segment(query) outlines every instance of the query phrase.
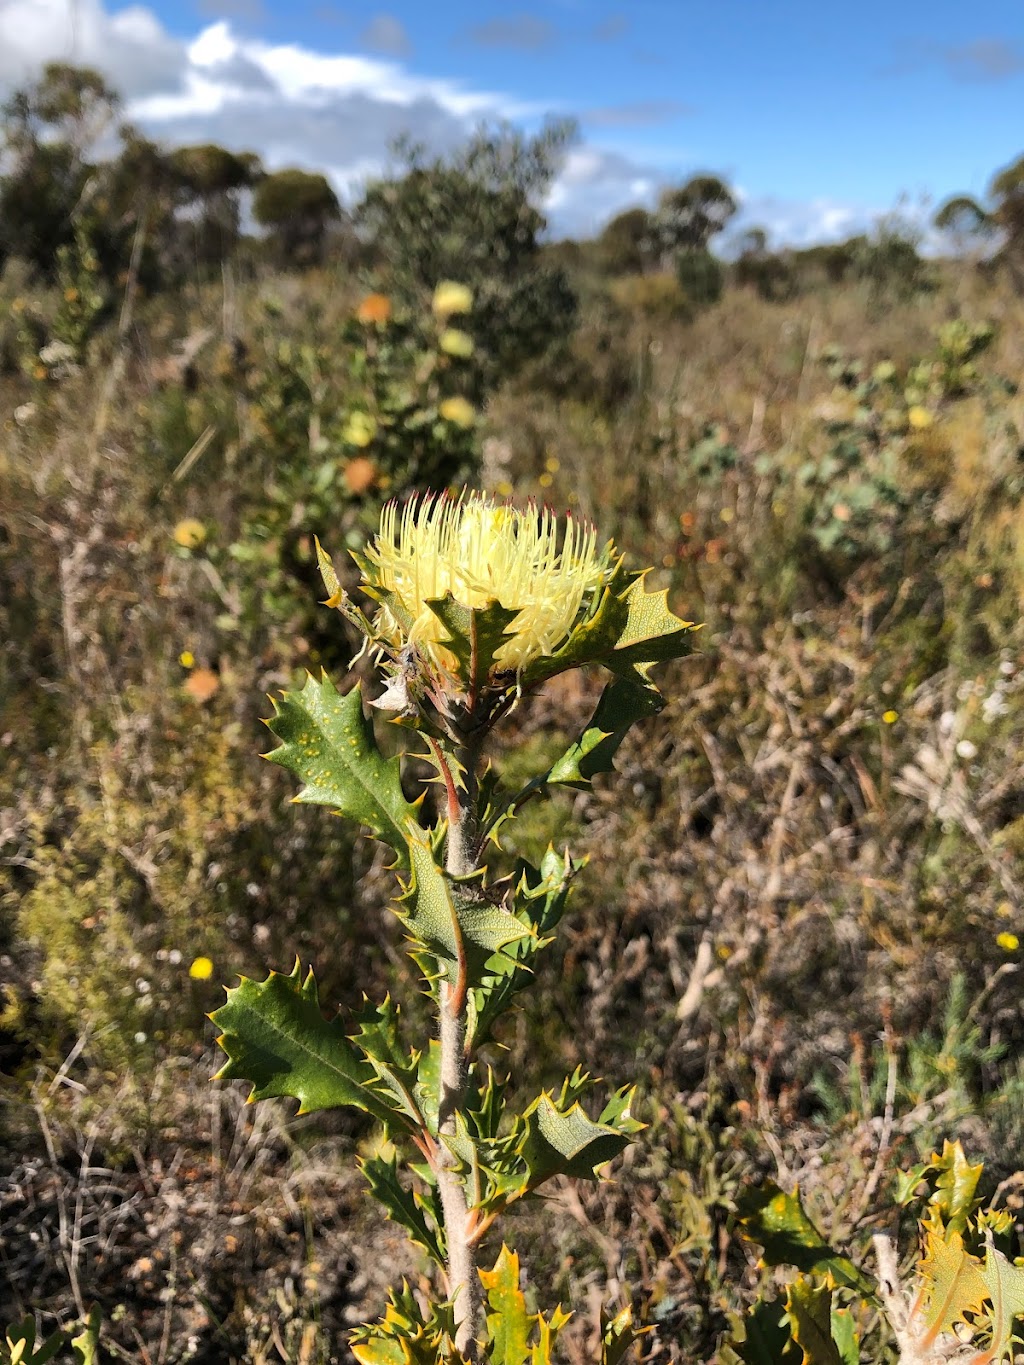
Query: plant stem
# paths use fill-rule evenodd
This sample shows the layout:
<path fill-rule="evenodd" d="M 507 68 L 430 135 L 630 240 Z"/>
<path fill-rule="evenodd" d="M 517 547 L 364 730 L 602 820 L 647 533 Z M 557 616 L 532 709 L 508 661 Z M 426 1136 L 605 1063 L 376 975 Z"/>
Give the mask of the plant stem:
<path fill-rule="evenodd" d="M 481 1331 L 482 1289 L 477 1270 L 465 1184 L 453 1168 L 456 1159 L 441 1142 L 437 1174 L 448 1250 L 449 1293 L 455 1300 L 456 1346 L 468 1360 L 476 1359 L 476 1340 Z M 456 1134 L 457 1117 L 464 1104 L 468 1078 L 468 1061 L 466 1054 L 467 1006 L 464 963 L 457 985 L 441 982 L 439 1008 L 440 1070 L 439 1132 L 442 1137 Z M 448 828 L 445 869 L 451 876 L 462 877 L 476 870 L 477 812 L 477 753 L 467 747 L 459 753 L 463 785 L 458 788 L 448 780 Z"/>

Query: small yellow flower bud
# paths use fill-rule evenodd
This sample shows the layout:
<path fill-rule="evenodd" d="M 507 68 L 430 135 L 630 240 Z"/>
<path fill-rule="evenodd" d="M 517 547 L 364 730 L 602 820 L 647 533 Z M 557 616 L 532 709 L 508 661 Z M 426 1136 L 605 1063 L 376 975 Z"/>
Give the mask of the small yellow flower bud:
<path fill-rule="evenodd" d="M 205 956 L 199 956 L 194 959 L 191 964 L 189 970 L 190 979 L 202 981 L 208 980 L 212 976 L 214 967 L 212 960 Z"/>

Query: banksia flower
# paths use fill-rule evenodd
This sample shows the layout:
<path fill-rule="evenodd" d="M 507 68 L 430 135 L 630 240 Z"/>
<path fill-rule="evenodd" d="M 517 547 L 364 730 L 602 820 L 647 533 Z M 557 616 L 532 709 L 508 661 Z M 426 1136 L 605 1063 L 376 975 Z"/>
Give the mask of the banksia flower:
<path fill-rule="evenodd" d="M 555 652 L 570 637 L 608 577 L 609 554 L 598 550 L 595 528 L 568 515 L 563 524 L 546 508 L 521 511 L 475 492 L 457 497 L 412 499 L 401 508 L 393 502 L 384 508 L 379 533 L 360 560 L 366 590 L 382 604 L 375 623 L 376 637 L 397 652 L 411 644 L 440 674 L 457 675 L 458 660 L 448 645 L 452 638 L 436 605 L 448 597 L 458 607 L 475 612 L 497 605 L 511 615 L 492 654 L 496 671 L 521 673 L 532 661 Z"/>
<path fill-rule="evenodd" d="M 436 287 L 432 302 L 433 313 L 441 320 L 452 315 L 467 313 L 473 308 L 473 294 L 468 286 L 454 281 L 443 281 Z"/>

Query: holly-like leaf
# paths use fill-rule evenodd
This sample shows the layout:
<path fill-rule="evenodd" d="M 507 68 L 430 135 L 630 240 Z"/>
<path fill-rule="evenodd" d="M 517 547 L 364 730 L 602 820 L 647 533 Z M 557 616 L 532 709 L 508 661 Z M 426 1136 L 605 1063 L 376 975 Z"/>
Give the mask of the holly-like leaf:
<path fill-rule="evenodd" d="M 853 1313 L 848 1307 L 839 1307 L 833 1302 L 831 1313 L 831 1336 L 837 1348 L 842 1365 L 860 1365 L 860 1339 Z"/>
<path fill-rule="evenodd" d="M 742 1340 L 732 1342 L 729 1349 L 745 1365 L 786 1365 L 797 1360 L 784 1303 L 779 1298 L 767 1301 L 759 1298 L 743 1323 L 744 1336 Z"/>
<path fill-rule="evenodd" d="M 209 1017 L 223 1031 L 217 1041 L 230 1058 L 217 1075 L 218 1079 L 241 1079 L 251 1083 L 250 1101 L 273 1097 L 291 1097 L 300 1100 L 299 1114 L 346 1106 L 358 1108 L 389 1124 L 401 1117 L 375 1088 L 376 1074 L 368 1061 L 359 1055 L 337 1018 L 329 1023 L 323 1018 L 312 970 L 302 981 L 298 961 L 289 975 L 273 972 L 261 983 L 242 977 L 238 987 L 226 989 L 227 1002 Z"/>
<path fill-rule="evenodd" d="M 658 694 L 629 680 L 617 678 L 605 688 L 594 713 L 582 735 L 548 771 L 544 782 L 580 789 L 587 788 L 596 774 L 613 771 L 613 759 L 626 734 L 634 723 L 657 712 L 662 704 Z"/>
<path fill-rule="evenodd" d="M 1003 1365 L 1003 1361 L 1012 1361 L 1014 1357 L 1014 1342 L 1021 1340 L 1013 1331 L 1015 1321 L 1024 1314 L 1024 1266 L 1013 1265 L 994 1245 L 990 1232 L 987 1237 L 986 1253 L 983 1277 L 991 1302 L 991 1337 L 986 1358 L 994 1365 Z"/>
<path fill-rule="evenodd" d="M 490 675 L 497 668 L 495 654 L 508 640 L 507 629 L 519 614 L 519 610 L 506 608 L 494 600 L 479 608 L 469 608 L 459 604 L 449 592 L 444 598 L 427 600 L 426 605 L 444 626 L 446 633 L 444 644 L 456 658 L 459 678 L 468 694 L 475 695 L 484 687 Z"/>
<path fill-rule="evenodd" d="M 944 1228 L 937 1210 L 933 1209 L 921 1227 L 924 1234 L 922 1254 L 917 1267 L 918 1281 L 922 1290 L 914 1311 L 915 1329 L 923 1345 L 930 1346 L 944 1333 L 948 1333 L 965 1318 L 965 1314 L 978 1312 L 988 1292 L 980 1261 L 966 1251 L 961 1233 L 954 1228 Z"/>
<path fill-rule="evenodd" d="M 805 1273 L 831 1274 L 836 1283 L 869 1295 L 873 1293 L 871 1282 L 851 1261 L 835 1252 L 825 1241 L 803 1208 L 797 1193 L 785 1194 L 774 1182 L 766 1181 L 761 1186 L 747 1188 L 737 1201 L 739 1217 L 745 1235 L 762 1245 L 764 1263 L 769 1266 L 791 1265 Z"/>
<path fill-rule="evenodd" d="M 786 1309 L 792 1337 L 802 1353 L 802 1365 L 844 1365 L 831 1331 L 832 1309 L 832 1290 L 825 1285 L 807 1276 L 799 1276 L 786 1289 Z"/>
<path fill-rule="evenodd" d="M 429 1315 L 424 1314 L 407 1284 L 403 1282 L 401 1290 L 393 1290 L 383 1320 L 356 1328 L 351 1337 L 351 1349 L 360 1365 L 465 1365 L 464 1358 L 454 1345 L 455 1327 L 451 1303 L 432 1303 Z"/>
<path fill-rule="evenodd" d="M 932 1154 L 931 1167 L 938 1172 L 935 1191 L 931 1202 L 939 1209 L 947 1229 L 963 1232 L 966 1227 L 968 1219 L 976 1203 L 976 1189 L 983 1167 L 983 1162 L 972 1166 L 967 1160 L 959 1141 L 952 1143 L 947 1139 L 944 1143 L 942 1153 Z"/>
<path fill-rule="evenodd" d="M 598 594 L 587 619 L 577 626 L 563 645 L 551 654 L 534 660 L 524 671 L 521 681 L 524 687 L 531 687 L 567 669 L 589 663 L 600 663 L 642 687 L 653 687 L 648 676 L 649 668 L 656 662 L 678 657 L 689 652 L 694 624 L 678 617 L 668 608 L 666 591 L 647 593 L 644 584 L 645 575 L 627 570 L 621 560 L 615 566 L 604 589 Z"/>
<path fill-rule="evenodd" d="M 546 1319 L 542 1314 L 538 1314 L 536 1319 L 538 1326 L 538 1339 L 531 1348 L 530 1365 L 554 1365 L 552 1352 L 558 1335 L 571 1318 L 571 1313 L 565 1312 L 559 1305 Z"/>
<path fill-rule="evenodd" d="M 489 1038 L 495 1022 L 508 1007 L 513 997 L 533 978 L 532 963 L 542 948 L 552 941 L 552 935 L 563 915 L 572 880 L 582 864 L 557 853 L 549 846 L 538 870 L 524 861 L 518 865 L 512 908 L 517 919 L 529 929 L 522 938 L 505 945 L 501 957 L 492 961 L 470 994 L 467 1038 L 470 1046 L 476 1047 Z"/>
<path fill-rule="evenodd" d="M 360 1161 L 360 1167 L 369 1184 L 371 1193 L 386 1209 L 389 1217 L 406 1229 L 412 1240 L 424 1248 L 437 1264 L 444 1266 L 446 1260 L 441 1231 L 428 1221 L 422 1205 L 413 1193 L 404 1188 L 397 1176 L 397 1158 L 385 1159 L 379 1155 Z"/>
<path fill-rule="evenodd" d="M 492 1365 L 524 1365 L 528 1355 L 532 1323 L 527 1311 L 525 1298 L 519 1287 L 520 1266 L 518 1256 L 503 1245 L 493 1270 L 478 1272 L 486 1294 L 489 1308 L 486 1319 L 491 1348 L 489 1359 Z"/>
<path fill-rule="evenodd" d="M 409 867 L 406 826 L 416 824 L 416 806 L 407 802 L 401 787 L 399 758 L 385 759 L 378 749 L 371 722 L 364 715 L 358 687 L 341 697 L 325 673 L 319 681 L 309 674 L 301 693 L 284 693 L 279 701 L 272 699 L 276 714 L 265 723 L 283 743 L 264 757 L 293 771 L 304 783 L 295 801 L 330 806 L 339 814 L 360 822 L 395 850 L 399 868 Z"/>
<path fill-rule="evenodd" d="M 454 880 L 437 865 L 428 832 L 410 824 L 408 831 L 408 845 L 412 870 L 410 885 L 402 901 L 401 917 L 414 939 L 436 959 L 442 974 L 453 984 L 458 978 L 460 961 L 466 961 L 472 982 L 478 981 L 486 962 L 502 957 L 504 949 L 530 935 L 531 929 L 512 913 L 483 899 L 476 886 Z"/>
<path fill-rule="evenodd" d="M 423 1117 L 415 1093 L 421 1057 L 418 1051 L 408 1052 L 402 1043 L 398 1032 L 399 1008 L 388 995 L 379 1007 L 364 999 L 363 1009 L 355 1019 L 359 1029 L 351 1040 L 364 1055 L 377 1075 L 381 1089 L 390 1092 L 395 1107 L 404 1111 L 414 1124 L 422 1126 Z"/>
<path fill-rule="evenodd" d="M 621 1153 L 632 1139 L 632 1134 L 642 1127 L 629 1115 L 628 1102 L 621 1107 L 619 1126 L 591 1121 L 577 1101 L 566 1106 L 556 1103 L 552 1095 L 546 1091 L 536 1099 L 522 1117 L 517 1150 L 525 1164 L 531 1190 L 556 1173 L 584 1179 L 596 1179 L 601 1168 Z"/>
<path fill-rule="evenodd" d="M 642 1336 L 643 1332 L 634 1328 L 631 1306 L 627 1305 L 614 1315 L 609 1317 L 602 1311 L 600 1320 L 601 1332 L 601 1365 L 619 1365 L 631 1345 Z"/>

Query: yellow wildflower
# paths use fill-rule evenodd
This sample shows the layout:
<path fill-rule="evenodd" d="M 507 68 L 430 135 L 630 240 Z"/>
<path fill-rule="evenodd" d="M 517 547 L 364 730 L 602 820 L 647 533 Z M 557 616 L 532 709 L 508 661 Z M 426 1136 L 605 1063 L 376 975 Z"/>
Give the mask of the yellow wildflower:
<path fill-rule="evenodd" d="M 997 945 L 1004 951 L 1008 953 L 1016 952 L 1020 946 L 1020 941 L 1017 935 L 1005 931 L 998 934 L 996 938 Z"/>
<path fill-rule="evenodd" d="M 473 355 L 474 343 L 472 337 L 467 333 L 459 329 L 447 328 L 439 336 L 438 345 L 444 353 L 457 358 L 466 359 Z"/>
<path fill-rule="evenodd" d="M 455 314 L 469 313 L 473 305 L 473 295 L 468 286 L 452 281 L 442 281 L 435 289 L 432 304 L 433 312 L 438 318 L 443 319 Z"/>
<path fill-rule="evenodd" d="M 907 418 L 910 427 L 915 430 L 922 430 L 932 425 L 934 420 L 933 415 L 928 409 L 920 405 L 914 405 L 908 409 Z"/>
<path fill-rule="evenodd" d="M 188 650 L 183 650 L 179 656 L 179 661 L 182 667 L 189 669 L 193 668 L 196 662 L 194 654 Z"/>
<path fill-rule="evenodd" d="M 189 969 L 189 976 L 194 980 L 204 981 L 210 979 L 214 969 L 214 965 L 211 959 L 205 956 L 198 956 L 192 962 Z"/>
<path fill-rule="evenodd" d="M 364 580 L 369 591 L 380 590 L 392 597 L 396 613 L 384 602 L 375 624 L 381 638 L 398 649 L 410 643 L 440 670 L 454 674 L 457 660 L 444 646 L 445 628 L 428 604 L 450 594 L 461 606 L 476 610 L 495 602 L 518 613 L 507 629 L 508 640 L 494 653 L 501 669 L 522 671 L 534 659 L 554 653 L 568 638 L 605 578 L 607 558 L 597 550 L 596 530 L 568 514 L 563 527 L 549 509 L 521 511 L 473 491 L 457 497 L 412 499 L 401 509 L 393 502 L 384 507 L 379 533 L 365 555 Z M 406 629 L 399 625 L 399 615 L 410 623 Z"/>
<path fill-rule="evenodd" d="M 356 411 L 351 414 L 343 431 L 343 439 L 347 442 L 360 448 L 364 448 L 372 442 L 377 430 L 377 424 L 375 420 L 370 414 L 360 411 Z"/>
<path fill-rule="evenodd" d="M 468 400 L 460 396 L 455 396 L 442 401 L 439 406 L 439 414 L 445 420 L 464 428 L 470 427 L 475 423 L 476 413 L 474 407 Z"/>
<path fill-rule="evenodd" d="M 185 518 L 177 523 L 172 532 L 172 537 L 175 543 L 185 549 L 194 549 L 201 545 L 206 537 L 206 528 L 202 522 L 194 518 Z"/>
<path fill-rule="evenodd" d="M 883 713 L 882 718 L 883 722 L 888 725 L 895 724 L 899 717 L 899 712 L 893 709 L 888 709 Z"/>

